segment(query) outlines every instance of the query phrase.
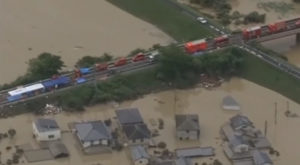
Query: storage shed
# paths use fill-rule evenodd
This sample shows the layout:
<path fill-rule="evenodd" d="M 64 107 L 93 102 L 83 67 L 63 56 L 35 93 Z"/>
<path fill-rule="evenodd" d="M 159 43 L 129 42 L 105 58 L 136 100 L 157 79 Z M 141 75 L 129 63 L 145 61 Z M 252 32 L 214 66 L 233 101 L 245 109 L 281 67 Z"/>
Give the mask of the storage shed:
<path fill-rule="evenodd" d="M 223 98 L 222 107 L 224 110 L 233 110 L 237 111 L 241 110 L 241 107 L 240 106 L 234 98 L 230 96 L 227 96 Z"/>

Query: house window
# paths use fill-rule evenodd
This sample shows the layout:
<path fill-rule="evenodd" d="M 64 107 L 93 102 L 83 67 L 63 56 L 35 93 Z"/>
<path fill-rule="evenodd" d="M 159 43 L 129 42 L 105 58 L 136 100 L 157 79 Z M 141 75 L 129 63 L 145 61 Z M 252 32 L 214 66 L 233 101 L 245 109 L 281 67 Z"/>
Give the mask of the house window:
<path fill-rule="evenodd" d="M 52 139 L 56 136 L 52 135 L 48 135 L 49 140 L 50 139 Z"/>

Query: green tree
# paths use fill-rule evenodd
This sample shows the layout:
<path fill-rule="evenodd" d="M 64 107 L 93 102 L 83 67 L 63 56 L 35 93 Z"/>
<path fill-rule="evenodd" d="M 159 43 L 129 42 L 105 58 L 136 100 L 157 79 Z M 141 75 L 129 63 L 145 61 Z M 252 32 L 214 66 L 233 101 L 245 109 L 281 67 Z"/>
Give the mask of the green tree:
<path fill-rule="evenodd" d="M 36 58 L 30 60 L 29 63 L 29 67 L 27 73 L 29 74 L 27 75 L 31 77 L 34 79 L 39 79 L 48 78 L 55 74 L 58 74 L 60 69 L 61 70 L 63 66 L 64 68 L 64 62 L 62 61 L 60 56 L 55 55 L 48 53 L 42 53 Z"/>
<path fill-rule="evenodd" d="M 87 56 L 83 57 L 77 61 L 76 66 L 79 67 L 90 67 L 97 63 L 103 63 L 109 61 L 111 61 L 113 58 L 113 56 L 107 53 L 104 53 L 103 55 L 99 57 Z"/>
<path fill-rule="evenodd" d="M 173 81 L 178 87 L 182 87 L 195 83 L 197 79 L 195 75 L 196 73 L 197 75 L 197 67 L 194 63 L 193 57 L 189 55 L 188 55 L 180 48 L 175 45 L 171 45 L 171 46 L 164 48 L 161 49 L 161 54 L 163 55 L 159 58 L 160 62 L 158 70 L 158 74 L 159 74 L 161 79 L 168 81 Z"/>

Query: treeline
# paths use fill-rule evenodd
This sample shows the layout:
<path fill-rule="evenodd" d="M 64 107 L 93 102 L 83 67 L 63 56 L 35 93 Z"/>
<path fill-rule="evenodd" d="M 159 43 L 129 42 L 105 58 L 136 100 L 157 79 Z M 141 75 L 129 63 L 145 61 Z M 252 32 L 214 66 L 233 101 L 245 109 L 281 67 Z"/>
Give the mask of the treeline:
<path fill-rule="evenodd" d="M 234 11 L 231 15 L 232 8 L 228 0 L 190 0 L 191 3 L 198 4 L 202 6 L 214 9 L 217 15 L 217 17 L 220 21 L 222 24 L 227 25 L 233 22 L 237 25 L 241 24 L 256 23 L 264 23 L 265 21 L 265 14 L 260 14 L 256 11 L 254 11 L 250 13 L 245 15 L 238 12 L 239 11 Z"/>
<path fill-rule="evenodd" d="M 54 75 L 59 73 L 64 66 L 65 66 L 63 61 L 62 61 L 60 56 L 55 55 L 48 53 L 42 53 L 36 58 L 29 60 L 28 64 L 28 68 L 24 76 L 19 77 L 14 81 L 8 84 L 0 85 L 0 90 L 8 89 L 14 87 L 30 83 L 44 79 L 49 78 Z"/>
<path fill-rule="evenodd" d="M 193 57 L 184 53 L 182 50 L 174 45 L 168 46 L 170 47 L 161 48 L 161 55 L 159 58 L 159 62 L 157 67 L 153 69 L 136 72 L 128 75 L 117 75 L 111 79 L 103 82 L 98 82 L 94 84 L 81 86 L 67 91 L 51 95 L 47 98 L 42 98 L 25 104 L 19 107 L 20 111 L 28 111 L 28 109 L 38 112 L 44 107 L 46 103 L 50 103 L 61 106 L 67 111 L 83 111 L 85 106 L 94 105 L 100 103 L 105 103 L 111 101 L 115 101 L 119 102 L 130 99 L 135 99 L 141 96 L 152 92 L 175 88 L 186 88 L 191 87 L 199 82 L 200 74 L 205 73 L 211 76 L 219 76 L 228 77 L 239 74 L 240 67 L 243 60 L 240 52 L 235 48 L 232 48 L 222 51 L 210 54 L 202 55 L 199 57 Z M 18 111 L 12 111 L 15 113 Z"/>

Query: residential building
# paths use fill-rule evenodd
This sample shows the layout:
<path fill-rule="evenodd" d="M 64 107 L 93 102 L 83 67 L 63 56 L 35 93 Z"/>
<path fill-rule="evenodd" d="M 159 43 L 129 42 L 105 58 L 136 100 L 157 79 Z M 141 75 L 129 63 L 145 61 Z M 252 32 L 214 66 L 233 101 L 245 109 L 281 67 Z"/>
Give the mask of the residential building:
<path fill-rule="evenodd" d="M 122 127 L 123 131 L 124 132 L 126 136 L 128 141 L 131 143 L 148 143 L 151 137 L 151 133 L 146 124 L 143 123 L 141 124 L 126 125 Z"/>
<path fill-rule="evenodd" d="M 138 109 L 136 108 L 132 108 L 130 109 L 126 109 L 116 110 L 116 114 L 119 122 L 121 126 L 128 125 L 137 124 L 141 124 L 145 122 L 143 120 Z"/>
<path fill-rule="evenodd" d="M 75 125 L 76 134 L 83 148 L 86 148 L 96 146 L 103 146 L 107 147 L 110 145 L 112 138 L 111 132 L 105 124 L 101 121 L 91 121 L 89 122 L 75 123 L 74 127 Z"/>
<path fill-rule="evenodd" d="M 198 115 L 194 114 L 181 114 L 179 115 L 175 115 L 176 129 L 176 137 L 181 140 L 195 140 L 199 139 L 200 133 L 199 120 Z"/>
<path fill-rule="evenodd" d="M 131 154 L 132 160 L 134 165 L 148 165 L 149 163 L 150 156 L 149 155 L 144 147 L 140 145 L 138 145 L 130 147 Z"/>
<path fill-rule="evenodd" d="M 51 119 L 45 119 L 41 118 L 39 119 L 38 119 L 32 123 L 33 129 L 33 133 L 35 137 L 38 141 L 50 141 L 57 140 L 61 138 L 61 131 L 58 125 L 55 120 Z"/>

